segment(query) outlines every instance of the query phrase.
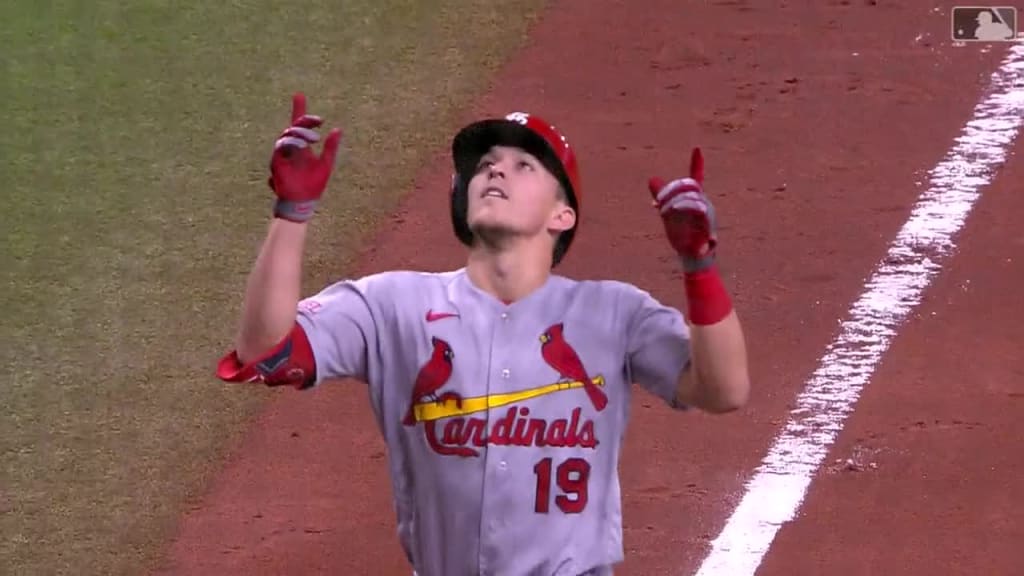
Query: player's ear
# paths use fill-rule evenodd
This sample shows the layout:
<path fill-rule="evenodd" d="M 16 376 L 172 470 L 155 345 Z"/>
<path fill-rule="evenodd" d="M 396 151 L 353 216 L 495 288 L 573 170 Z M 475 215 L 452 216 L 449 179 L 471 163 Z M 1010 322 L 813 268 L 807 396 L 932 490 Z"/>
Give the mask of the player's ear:
<path fill-rule="evenodd" d="M 576 223 L 576 212 L 567 202 L 563 201 L 557 202 L 549 223 L 549 229 L 560 232 L 572 229 Z"/>

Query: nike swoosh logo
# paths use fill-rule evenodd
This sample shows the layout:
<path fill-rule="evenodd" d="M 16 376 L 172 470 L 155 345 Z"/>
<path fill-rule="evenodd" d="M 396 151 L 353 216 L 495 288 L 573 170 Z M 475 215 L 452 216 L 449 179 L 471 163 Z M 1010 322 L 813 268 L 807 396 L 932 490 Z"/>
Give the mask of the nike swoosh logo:
<path fill-rule="evenodd" d="M 433 310 L 429 310 L 426 314 L 426 320 L 428 323 L 452 317 L 456 317 L 460 316 L 456 313 L 450 312 L 434 312 Z"/>

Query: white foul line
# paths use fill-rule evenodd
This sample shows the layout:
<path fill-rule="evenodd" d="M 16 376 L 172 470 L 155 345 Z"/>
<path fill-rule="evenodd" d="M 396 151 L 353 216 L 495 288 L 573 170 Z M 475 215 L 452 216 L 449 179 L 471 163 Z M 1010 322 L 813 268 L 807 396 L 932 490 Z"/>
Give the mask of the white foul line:
<path fill-rule="evenodd" d="M 955 248 L 953 240 L 986 185 L 990 183 L 1019 130 L 1024 116 L 1024 45 L 1014 45 L 991 79 L 990 87 L 948 154 L 930 173 L 929 185 L 919 198 L 911 214 L 840 327 L 840 333 L 829 346 L 799 397 L 786 425 L 747 484 L 746 493 L 717 538 L 696 576 L 753 576 L 781 526 L 794 517 L 813 478 L 900 325 L 919 302 L 922 294 L 941 267 L 940 260 Z"/>

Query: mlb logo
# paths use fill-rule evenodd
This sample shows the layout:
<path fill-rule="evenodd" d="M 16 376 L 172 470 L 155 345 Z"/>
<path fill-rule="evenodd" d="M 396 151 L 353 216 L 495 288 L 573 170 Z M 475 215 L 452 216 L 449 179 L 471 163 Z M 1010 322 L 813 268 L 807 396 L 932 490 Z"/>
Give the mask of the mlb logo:
<path fill-rule="evenodd" d="M 953 8 L 951 12 L 952 28 L 952 41 L 957 42 L 999 42 L 1016 41 L 1018 36 L 1018 27 L 1017 8 L 1009 6 L 959 6 Z"/>

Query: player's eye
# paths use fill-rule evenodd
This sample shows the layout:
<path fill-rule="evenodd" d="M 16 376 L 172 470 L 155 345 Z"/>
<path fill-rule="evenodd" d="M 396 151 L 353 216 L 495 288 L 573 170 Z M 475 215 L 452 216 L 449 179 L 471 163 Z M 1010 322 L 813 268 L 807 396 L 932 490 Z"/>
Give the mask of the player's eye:
<path fill-rule="evenodd" d="M 533 170 L 534 168 L 533 164 L 530 162 L 526 160 L 520 160 L 518 164 L 519 169 L 526 169 Z"/>
<path fill-rule="evenodd" d="M 482 159 L 477 165 L 477 170 L 478 172 L 491 167 L 495 163 L 489 159 Z"/>

